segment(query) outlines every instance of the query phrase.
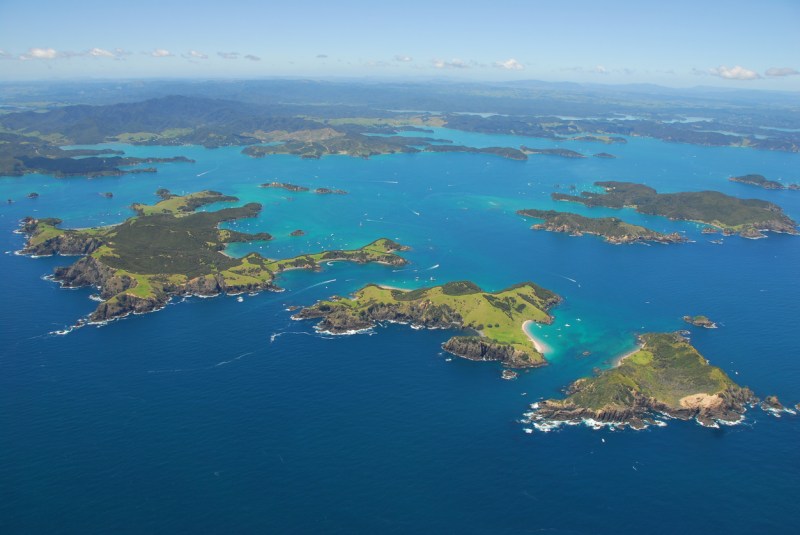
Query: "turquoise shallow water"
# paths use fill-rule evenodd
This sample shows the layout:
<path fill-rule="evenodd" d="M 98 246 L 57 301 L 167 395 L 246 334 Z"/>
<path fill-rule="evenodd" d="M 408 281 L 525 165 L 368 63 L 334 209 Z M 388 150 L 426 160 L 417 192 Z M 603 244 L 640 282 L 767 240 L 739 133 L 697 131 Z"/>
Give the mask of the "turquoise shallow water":
<path fill-rule="evenodd" d="M 75 227 L 119 222 L 130 215 L 129 204 L 150 200 L 159 186 L 179 193 L 211 188 L 265 205 L 259 218 L 234 222 L 231 228 L 274 233 L 273 242 L 235 245 L 228 252 L 285 256 L 332 247 L 357 247 L 384 235 L 410 245 L 408 269 L 335 264 L 318 273 L 290 272 L 278 279 L 286 291 L 244 298 L 190 299 L 159 312 L 61 336 L 47 335 L 92 311 L 91 290 L 65 291 L 39 278 L 70 259 L 2 256 L 0 344 L 0 526 L 5 533 L 58 532 L 341 532 L 594 533 L 790 532 L 797 521 L 800 418 L 773 418 L 753 411 L 744 425 L 715 431 L 680 422 L 638 433 L 574 429 L 528 436 L 517 421 L 531 401 L 557 395 L 565 385 L 633 348 L 635 332 L 682 329 L 681 315 L 704 313 L 723 324 L 717 331 L 693 331 L 693 341 L 705 356 L 762 395 L 774 393 L 787 402 L 800 402 L 800 358 L 796 338 L 800 238 L 778 235 L 755 241 L 727 237 L 722 246 L 711 244 L 697 226 L 624 211 L 626 220 L 666 231 L 682 231 L 697 242 L 676 246 L 610 246 L 599 240 L 531 231 L 516 209 L 555 207 L 548 194 L 573 184 L 583 190 L 597 180 L 640 180 L 662 191 L 715 189 L 738 196 L 770 199 L 800 220 L 800 192 L 772 192 L 726 181 L 728 176 L 753 172 L 797 182 L 798 155 L 672 144 L 635 138 L 622 146 L 474 134 L 437 129 L 430 135 L 473 146 L 518 145 L 568 148 L 586 153 L 611 152 L 619 158 L 572 160 L 540 155 L 523 163 L 474 154 L 427 154 L 380 156 L 367 161 L 343 157 L 303 160 L 286 155 L 252 160 L 235 148 L 121 146 L 129 155 L 187 155 L 197 164 L 160 164 L 158 173 L 89 180 L 32 176 L 0 179 L 0 197 L 17 201 L 0 206 L 0 244 L 5 253 L 21 248 L 22 237 L 11 232 L 23 215 L 56 216 Z M 531 327 L 552 349 L 549 366 L 522 374 L 516 382 L 501 381 L 498 366 L 451 359 L 438 347 L 451 333 L 391 326 L 367 336 L 318 337 L 309 323 L 292 321 L 284 308 L 351 291 L 370 281 L 412 288 L 466 278 L 492 290 L 530 279 L 565 296 L 552 326 Z M 256 187 L 271 180 L 348 190 L 347 196 L 317 196 Z M 557 207 L 594 215 L 621 214 L 558 203 Z M 291 239 L 287 233 L 299 228 L 307 235 Z"/>

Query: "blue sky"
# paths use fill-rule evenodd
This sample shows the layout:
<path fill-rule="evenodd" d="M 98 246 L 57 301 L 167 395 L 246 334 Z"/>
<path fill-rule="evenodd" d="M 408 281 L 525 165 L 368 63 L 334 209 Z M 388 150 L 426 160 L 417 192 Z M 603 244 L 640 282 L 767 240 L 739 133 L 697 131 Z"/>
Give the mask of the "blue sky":
<path fill-rule="evenodd" d="M 653 83 L 670 86 L 710 85 L 800 91 L 800 1 L 796 0 L 551 1 L 496 0 L 488 2 L 403 0 L 396 2 L 350 0 L 216 1 L 64 1 L 0 0 L 0 80 L 167 77 L 214 78 L 249 78 L 282 76 L 416 79 L 445 78 L 481 80 L 530 79 L 606 83 Z"/>

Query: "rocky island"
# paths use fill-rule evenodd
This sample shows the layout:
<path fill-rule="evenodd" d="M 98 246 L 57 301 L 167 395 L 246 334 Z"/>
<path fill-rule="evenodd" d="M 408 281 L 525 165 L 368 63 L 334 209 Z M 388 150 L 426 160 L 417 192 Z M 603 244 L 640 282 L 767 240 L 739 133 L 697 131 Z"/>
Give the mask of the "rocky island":
<path fill-rule="evenodd" d="M 99 290 L 100 303 L 88 318 L 90 322 L 103 322 L 135 313 L 155 311 L 166 305 L 172 297 L 186 295 L 207 296 L 280 289 L 273 282 L 278 273 L 291 269 L 320 269 L 321 262 L 348 261 L 359 263 L 375 262 L 393 266 L 405 265 L 406 261 L 395 253 L 408 248 L 388 239 L 380 239 L 359 249 L 326 251 L 284 259 L 269 259 L 253 252 L 241 258 L 230 257 L 223 252 L 227 244 L 272 239 L 268 233 L 248 234 L 218 227 L 222 222 L 254 217 L 261 211 L 261 205 L 254 203 L 212 211 L 197 212 L 196 208 L 218 202 L 237 202 L 237 198 L 209 190 L 178 197 L 163 189 L 158 192 L 161 200 L 153 205 L 135 204 L 131 207 L 138 214 L 117 225 L 84 229 L 60 229 L 61 220 L 25 218 L 20 229 L 29 237 L 22 253 L 38 256 L 58 254 L 83 256 L 69 267 L 56 268 L 52 278 L 65 287 L 96 286 Z"/>
<path fill-rule="evenodd" d="M 459 329 L 473 331 L 475 335 L 451 337 L 443 346 L 446 351 L 467 359 L 479 361 L 498 361 L 508 368 L 527 368 L 545 365 L 544 357 L 524 328 L 525 322 L 552 323 L 548 310 L 561 301 L 558 295 L 531 282 L 522 283 L 498 292 L 485 292 L 470 281 L 458 281 L 439 286 L 408 291 L 369 285 L 356 292 L 352 299 L 338 298 L 319 302 L 296 313 L 294 319 L 320 319 L 317 330 L 334 334 L 354 333 L 371 328 L 382 321 L 410 324 L 417 327 L 447 329 Z"/>
<path fill-rule="evenodd" d="M 787 216 L 779 206 L 766 201 L 755 199 L 742 199 L 714 191 L 667 193 L 659 193 L 654 189 L 645 185 L 627 182 L 606 181 L 594 184 L 604 189 L 605 193 L 589 192 L 582 192 L 580 196 L 558 193 L 550 195 L 554 200 L 576 202 L 592 207 L 622 208 L 627 207 L 633 208 L 640 213 L 663 216 L 675 220 L 683 220 L 704 223 L 723 230 L 729 234 L 737 233 L 745 238 L 763 238 L 765 231 L 798 234 L 796 222 Z"/>
<path fill-rule="evenodd" d="M 741 421 L 748 406 L 756 404 L 758 400 L 750 389 L 738 385 L 721 369 L 711 365 L 684 337 L 676 333 L 652 333 L 639 336 L 640 348 L 623 358 L 616 367 L 599 373 L 596 377 L 578 379 L 567 389 L 567 398 L 558 400 L 552 399 L 532 404 L 532 411 L 526 414 L 527 421 L 541 430 L 547 430 L 565 424 L 586 423 L 593 426 L 604 425 L 640 429 L 657 422 L 659 417 L 677 418 L 683 420 L 695 419 L 702 425 L 716 427 L 720 424 L 732 424 Z"/>
<path fill-rule="evenodd" d="M 688 316 L 683 316 L 683 321 L 690 324 L 694 326 L 710 329 L 714 329 L 717 328 L 717 324 L 704 315 L 700 315 L 692 316 L 686 315 Z"/>
<path fill-rule="evenodd" d="M 641 226 L 633 225 L 614 217 L 598 218 L 592 218 L 573 213 L 548 210 L 527 209 L 516 211 L 520 216 L 544 220 L 544 223 L 534 224 L 531 228 L 535 230 L 544 230 L 552 232 L 568 233 L 573 236 L 580 236 L 587 234 L 601 236 L 609 243 L 616 244 L 626 244 L 643 242 L 676 243 L 686 242 L 686 238 L 678 233 L 665 234 L 654 231 Z"/>
<path fill-rule="evenodd" d="M 787 186 L 777 181 L 767 179 L 763 175 L 757 174 L 749 174 L 741 176 L 731 177 L 730 176 L 729 181 L 756 186 L 766 189 L 775 190 L 779 190 L 790 189 L 795 190 L 800 189 L 800 185 L 796 184 L 792 184 Z"/>

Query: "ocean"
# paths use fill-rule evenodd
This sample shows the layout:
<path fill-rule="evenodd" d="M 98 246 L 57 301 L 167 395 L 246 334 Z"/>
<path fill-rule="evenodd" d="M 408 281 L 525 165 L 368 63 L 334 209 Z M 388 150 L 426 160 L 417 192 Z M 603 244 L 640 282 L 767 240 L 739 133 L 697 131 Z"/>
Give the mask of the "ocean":
<path fill-rule="evenodd" d="M 692 341 L 705 357 L 761 396 L 776 394 L 786 405 L 800 402 L 800 354 L 795 330 L 800 300 L 800 237 L 774 234 L 760 241 L 700 234 L 700 225 L 634 213 L 552 202 L 552 191 L 584 190 L 600 179 L 643 182 L 661 191 L 712 190 L 775 202 L 800 221 L 800 191 L 770 191 L 727 181 L 729 176 L 751 173 L 799 183 L 800 154 L 692 146 L 632 137 L 625 146 L 476 134 L 436 128 L 430 136 L 472 146 L 562 147 L 585 153 L 611 152 L 617 159 L 569 159 L 541 155 L 522 162 L 481 154 L 429 153 L 376 156 L 367 161 L 338 155 L 310 161 L 284 155 L 252 160 L 235 148 L 113 146 L 132 156 L 187 156 L 197 163 L 158 164 L 158 173 L 89 179 L 32 175 L 0 179 L 0 216 L 0 442 L 0 530 L 4 533 L 541 533 L 792 533 L 800 519 L 800 417 L 750 411 L 743 424 L 714 430 L 681 420 L 639 432 L 571 427 L 548 433 L 526 433 L 521 418 L 531 402 L 558 396 L 572 380 L 606 367 L 635 345 L 635 333 L 691 329 Z M 75 258 L 30 258 L 12 254 L 23 246 L 23 236 L 13 233 L 23 216 L 62 218 L 65 228 L 112 224 L 129 217 L 132 202 L 154 202 L 161 186 L 180 194 L 209 188 L 264 204 L 260 216 L 225 225 L 245 232 L 270 231 L 273 242 L 231 245 L 229 254 L 241 255 L 253 250 L 269 257 L 360 246 L 385 236 L 412 247 L 406 268 L 335 263 L 318 272 L 288 272 L 277 279 L 284 292 L 176 301 L 161 311 L 54 336 L 93 310 L 92 289 L 64 290 L 42 277 Z M 466 361 L 444 353 L 439 345 L 455 333 L 390 325 L 362 335 L 333 337 L 315 333 L 314 323 L 293 321 L 287 308 L 350 293 L 369 282 L 412 288 L 468 278 L 489 291 L 529 279 L 564 296 L 552 325 L 531 328 L 550 348 L 547 367 L 526 371 L 515 381 L 502 381 L 498 364 Z M 612 246 L 599 239 L 535 231 L 515 211 L 522 208 L 561 209 L 596 216 L 612 215 L 665 232 L 685 232 L 691 244 Z M 345 189 L 349 195 L 318 195 L 257 187 L 274 180 L 307 186 Z M 715 331 L 688 327 L 680 317 L 702 313 L 721 324 Z"/>

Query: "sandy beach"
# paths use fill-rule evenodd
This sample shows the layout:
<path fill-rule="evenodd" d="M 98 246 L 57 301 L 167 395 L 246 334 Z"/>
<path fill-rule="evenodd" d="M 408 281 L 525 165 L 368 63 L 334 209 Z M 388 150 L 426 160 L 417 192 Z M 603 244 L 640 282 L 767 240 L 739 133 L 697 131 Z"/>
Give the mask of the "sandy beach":
<path fill-rule="evenodd" d="M 634 349 L 624 354 L 617 358 L 614 362 L 614 367 L 616 367 L 620 365 L 624 359 L 638 352 L 641 348 L 641 346 L 637 346 Z"/>
<path fill-rule="evenodd" d="M 522 325 L 522 330 L 526 336 L 530 339 L 534 346 L 537 351 L 543 355 L 548 352 L 552 351 L 552 348 L 543 342 L 532 335 L 526 327 L 534 322 L 530 320 L 526 320 Z"/>

